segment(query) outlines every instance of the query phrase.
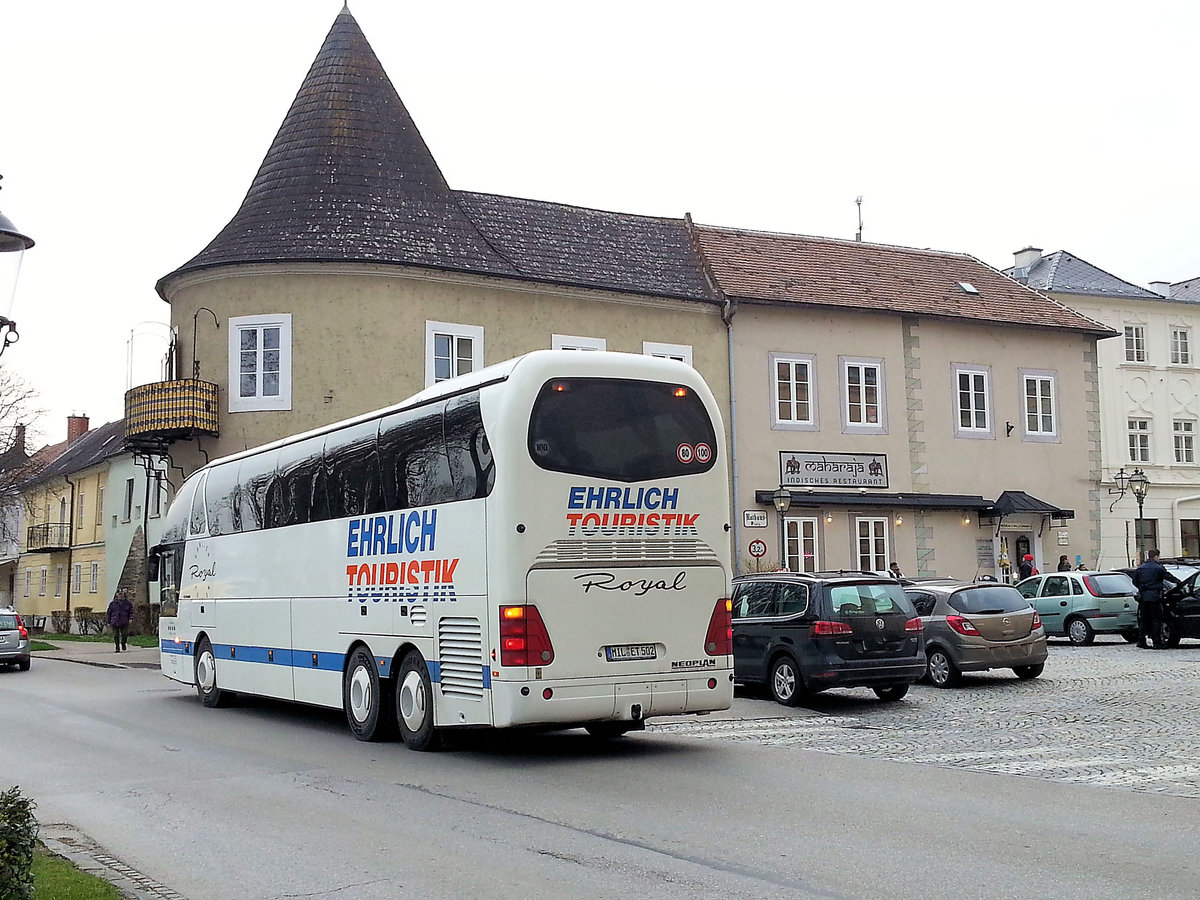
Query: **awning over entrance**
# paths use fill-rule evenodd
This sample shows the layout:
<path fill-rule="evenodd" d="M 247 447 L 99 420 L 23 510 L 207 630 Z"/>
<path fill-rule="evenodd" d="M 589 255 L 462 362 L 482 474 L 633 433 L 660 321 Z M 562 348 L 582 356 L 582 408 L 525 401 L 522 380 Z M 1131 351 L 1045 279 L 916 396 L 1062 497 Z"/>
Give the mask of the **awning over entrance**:
<path fill-rule="evenodd" d="M 1048 516 L 1052 519 L 1066 520 L 1075 518 L 1074 510 L 1062 509 L 1032 496 L 1022 491 L 1004 491 L 995 503 L 980 510 L 980 518 L 1001 518 L 1013 515 L 1025 515 Z"/>
<path fill-rule="evenodd" d="M 982 510 L 992 507 L 991 501 L 976 495 L 921 493 L 886 493 L 832 492 L 797 489 L 790 489 L 790 508 L 833 506 L 887 508 L 975 510 L 982 516 Z M 774 490 L 755 490 L 755 502 L 767 506 L 773 505 Z"/>

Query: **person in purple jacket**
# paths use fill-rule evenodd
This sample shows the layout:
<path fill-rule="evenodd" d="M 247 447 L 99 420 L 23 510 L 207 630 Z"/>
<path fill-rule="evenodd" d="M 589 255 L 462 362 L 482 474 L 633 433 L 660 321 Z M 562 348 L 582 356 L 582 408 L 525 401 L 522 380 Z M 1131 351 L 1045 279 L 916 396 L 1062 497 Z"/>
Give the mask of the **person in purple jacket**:
<path fill-rule="evenodd" d="M 117 653 L 127 649 L 128 628 L 133 616 L 133 605 L 126 590 L 118 589 L 108 607 L 106 621 L 112 627 Z"/>

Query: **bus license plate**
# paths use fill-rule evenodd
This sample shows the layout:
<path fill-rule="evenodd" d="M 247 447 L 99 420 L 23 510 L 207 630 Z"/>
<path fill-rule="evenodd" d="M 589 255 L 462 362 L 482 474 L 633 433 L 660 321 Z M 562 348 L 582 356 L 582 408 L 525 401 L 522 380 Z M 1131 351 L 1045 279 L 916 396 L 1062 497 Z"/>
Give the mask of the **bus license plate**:
<path fill-rule="evenodd" d="M 656 644 L 638 644 L 636 645 L 618 645 L 605 647 L 606 659 L 610 661 L 623 661 L 656 659 Z"/>

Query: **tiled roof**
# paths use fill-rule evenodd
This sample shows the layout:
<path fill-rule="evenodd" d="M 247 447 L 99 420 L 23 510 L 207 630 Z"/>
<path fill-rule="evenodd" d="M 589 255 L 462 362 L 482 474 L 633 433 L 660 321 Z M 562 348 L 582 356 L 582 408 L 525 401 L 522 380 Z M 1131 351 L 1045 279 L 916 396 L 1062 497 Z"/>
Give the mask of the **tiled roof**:
<path fill-rule="evenodd" d="M 1065 251 L 1058 251 L 1041 257 L 1031 268 L 1024 283 L 1034 290 L 1092 296 L 1151 299 L 1162 299 L 1157 293 L 1123 280 Z M 1006 274 L 1012 274 L 1013 269 L 1005 269 Z"/>
<path fill-rule="evenodd" d="M 460 205 L 494 248 L 506 258 L 520 278 L 639 293 L 703 300 L 713 298 L 692 248 L 684 219 L 640 216 L 495 195 L 459 192 Z"/>
<path fill-rule="evenodd" d="M 124 451 L 124 420 L 117 420 L 88 431 L 68 446 L 25 483 L 25 486 L 41 483 L 53 477 L 67 475 L 82 471 Z"/>
<path fill-rule="evenodd" d="M 173 276 L 221 265 L 281 261 L 389 263 L 631 292 L 703 299 L 709 297 L 681 220 L 633 216 L 512 198 L 452 191 L 354 17 L 343 8 L 323 44 L 236 215 L 201 253 L 158 282 L 160 296 Z"/>
<path fill-rule="evenodd" d="M 1010 325 L 1018 324 L 1070 329 L 1109 337 L 1113 331 L 1056 301 L 1024 287 L 978 259 L 962 254 L 814 237 L 697 226 L 700 247 L 725 295 L 743 302 L 778 302 L 980 320 Z M 964 283 L 976 289 L 976 294 L 963 287 Z"/>

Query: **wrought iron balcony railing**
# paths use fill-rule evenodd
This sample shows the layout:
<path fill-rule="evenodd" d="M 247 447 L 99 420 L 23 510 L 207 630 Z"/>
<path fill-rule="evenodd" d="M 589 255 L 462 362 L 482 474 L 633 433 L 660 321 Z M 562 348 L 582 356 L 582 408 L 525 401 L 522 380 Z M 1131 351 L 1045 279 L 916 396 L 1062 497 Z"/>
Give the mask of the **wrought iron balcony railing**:
<path fill-rule="evenodd" d="M 27 530 L 26 548 L 28 552 L 61 550 L 70 548 L 70 525 L 66 523 L 44 523 L 44 524 L 29 526 Z"/>

